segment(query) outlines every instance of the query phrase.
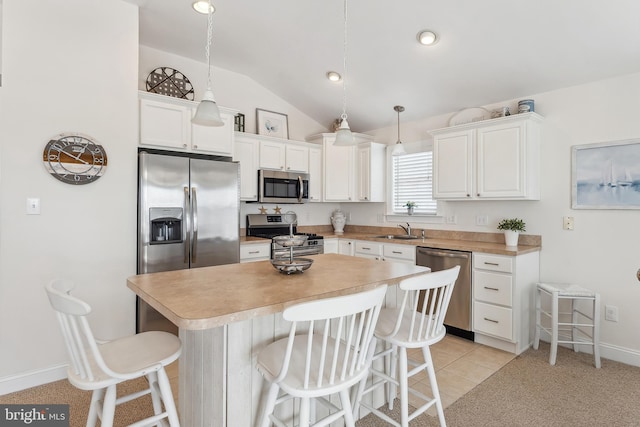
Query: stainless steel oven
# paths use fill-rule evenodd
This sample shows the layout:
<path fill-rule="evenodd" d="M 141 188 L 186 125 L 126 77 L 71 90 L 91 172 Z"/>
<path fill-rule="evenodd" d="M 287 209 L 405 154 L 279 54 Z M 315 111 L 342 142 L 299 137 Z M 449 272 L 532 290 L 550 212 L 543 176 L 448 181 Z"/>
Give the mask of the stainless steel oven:
<path fill-rule="evenodd" d="M 258 185 L 259 193 L 258 202 L 265 203 L 306 203 L 309 199 L 309 175 L 304 173 L 285 172 L 269 170 L 259 170 L 258 181 Z"/>
<path fill-rule="evenodd" d="M 300 257 L 324 253 L 324 241 L 322 236 L 312 233 L 299 233 L 295 224 L 291 227 L 284 220 L 284 215 L 278 214 L 271 215 L 255 214 L 248 214 L 246 221 L 246 232 L 247 236 L 261 237 L 271 239 L 276 236 L 287 235 L 292 231 L 295 235 L 306 235 L 307 239 L 303 245 L 291 248 L 282 246 L 272 240 L 271 251 L 271 259 L 289 258 L 293 249 L 293 257 Z"/>
<path fill-rule="evenodd" d="M 293 251 L 293 257 L 302 257 L 324 253 L 323 248 L 323 237 L 315 234 L 308 234 L 307 232 L 308 238 L 302 246 L 285 247 L 280 245 L 274 241 L 272 242 L 271 259 L 288 259 L 291 255 L 291 251 Z M 298 234 L 306 234 L 304 233 L 295 233 Z"/>

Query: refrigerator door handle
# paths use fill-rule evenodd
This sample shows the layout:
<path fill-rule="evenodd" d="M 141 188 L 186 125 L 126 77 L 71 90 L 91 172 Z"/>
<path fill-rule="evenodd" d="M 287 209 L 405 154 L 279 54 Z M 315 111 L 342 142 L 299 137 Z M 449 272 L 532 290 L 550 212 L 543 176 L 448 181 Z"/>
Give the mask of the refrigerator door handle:
<path fill-rule="evenodd" d="M 198 228 L 198 206 L 197 201 L 196 188 L 192 186 L 192 218 L 193 224 L 192 228 L 193 230 L 192 247 L 191 260 L 192 264 L 196 263 L 197 257 Z"/>
<path fill-rule="evenodd" d="M 184 201 L 185 219 L 186 224 L 184 228 L 185 232 L 184 233 L 185 237 L 184 252 L 184 263 L 187 264 L 189 263 L 190 236 L 190 219 L 189 196 L 189 188 L 185 186 L 184 189 Z"/>
<path fill-rule="evenodd" d="M 301 176 L 299 174 L 298 179 L 299 185 L 298 198 L 298 202 L 302 202 L 303 194 L 304 194 L 303 189 L 303 180 Z"/>

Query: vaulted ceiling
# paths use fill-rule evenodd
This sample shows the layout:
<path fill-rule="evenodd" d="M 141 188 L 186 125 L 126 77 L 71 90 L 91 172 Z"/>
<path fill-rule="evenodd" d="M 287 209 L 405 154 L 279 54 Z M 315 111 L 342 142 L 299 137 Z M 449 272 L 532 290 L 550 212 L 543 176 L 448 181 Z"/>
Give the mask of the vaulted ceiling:
<path fill-rule="evenodd" d="M 348 117 L 352 130 L 362 132 L 392 125 L 397 121 L 393 105 L 404 105 L 403 122 L 509 99 L 516 99 L 555 89 L 640 71 L 640 0 L 402 0 L 395 2 L 376 0 L 348 0 L 346 97 Z M 331 83 L 324 77 L 329 70 L 343 72 L 344 0 L 212 0 L 215 7 L 213 43 L 211 54 L 213 65 L 246 75 L 327 127 L 342 113 L 343 91 L 341 84 Z M 191 7 L 192 0 L 127 0 L 140 6 L 140 44 L 204 62 L 206 16 L 195 13 Z M 416 42 L 418 31 L 432 29 L 439 35 L 439 42 L 429 48 Z"/>

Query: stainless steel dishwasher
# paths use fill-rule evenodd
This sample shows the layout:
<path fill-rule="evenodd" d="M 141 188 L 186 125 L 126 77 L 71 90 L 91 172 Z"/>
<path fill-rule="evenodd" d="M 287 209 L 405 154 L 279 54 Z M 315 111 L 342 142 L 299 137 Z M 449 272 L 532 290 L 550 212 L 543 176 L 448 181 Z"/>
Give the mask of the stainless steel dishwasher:
<path fill-rule="evenodd" d="M 416 255 L 416 265 L 429 267 L 433 271 L 438 271 L 448 269 L 458 265 L 460 266 L 460 272 L 453 291 L 452 296 L 444 322 L 447 327 L 447 332 L 459 336 L 472 340 L 475 338 L 472 329 L 471 319 L 472 301 L 471 295 L 472 291 L 471 284 L 471 252 L 423 247 L 418 247 Z"/>

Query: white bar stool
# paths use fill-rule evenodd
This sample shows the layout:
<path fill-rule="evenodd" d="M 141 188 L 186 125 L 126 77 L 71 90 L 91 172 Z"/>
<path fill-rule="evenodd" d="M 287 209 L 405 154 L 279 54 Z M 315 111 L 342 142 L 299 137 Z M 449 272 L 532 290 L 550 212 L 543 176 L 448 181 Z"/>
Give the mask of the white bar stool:
<path fill-rule="evenodd" d="M 595 365 L 596 369 L 601 367 L 599 343 L 600 327 L 600 297 L 598 293 L 576 285 L 553 283 L 538 283 L 536 291 L 536 328 L 533 347 L 536 351 L 539 346 L 541 329 L 549 334 L 551 339 L 549 363 L 555 366 L 558 344 L 572 344 L 574 351 L 578 351 L 578 345 L 590 345 L 593 350 Z M 541 299 L 544 294 L 551 296 L 551 307 L 549 312 L 542 309 Z M 591 304 L 592 313 L 586 313 L 580 310 L 576 301 L 587 301 Z M 560 300 L 568 300 L 570 304 L 570 312 L 559 312 Z M 550 324 L 548 328 L 542 325 L 541 314 L 550 319 Z M 570 321 L 560 322 L 560 316 L 566 317 L 571 316 Z M 568 333 L 560 338 L 559 332 Z"/>

